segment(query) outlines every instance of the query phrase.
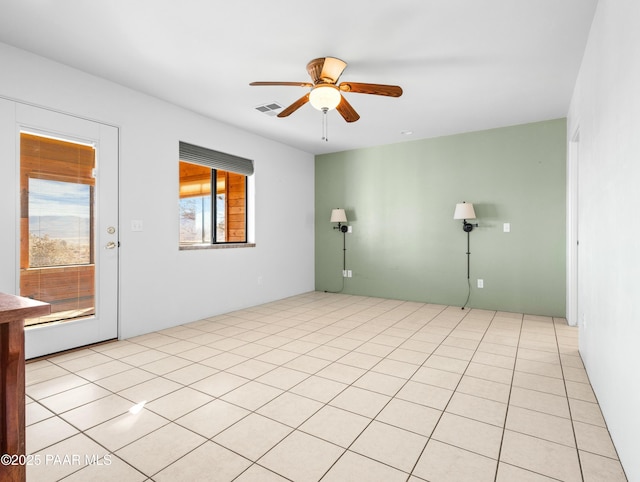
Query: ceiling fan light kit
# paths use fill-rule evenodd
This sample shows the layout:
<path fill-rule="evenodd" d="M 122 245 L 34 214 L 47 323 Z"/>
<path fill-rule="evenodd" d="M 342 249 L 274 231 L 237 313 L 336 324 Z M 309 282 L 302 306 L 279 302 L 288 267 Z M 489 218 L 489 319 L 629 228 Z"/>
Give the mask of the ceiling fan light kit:
<path fill-rule="evenodd" d="M 257 82 L 250 83 L 251 86 L 291 86 L 311 88 L 309 92 L 279 113 L 277 117 L 287 117 L 308 102 L 315 108 L 322 111 L 325 117 L 328 110 L 336 109 L 347 123 L 354 122 L 360 119 L 359 115 L 342 94 L 342 92 L 348 92 L 396 97 L 401 96 L 403 92 L 401 87 L 393 85 L 346 82 L 336 84 L 347 65 L 344 61 L 331 57 L 325 57 L 312 60 L 307 65 L 307 71 L 313 82 L 283 82 L 279 81 Z M 325 131 L 322 139 L 327 140 Z M 326 117 L 324 121 L 326 128 Z"/>
<path fill-rule="evenodd" d="M 336 86 L 332 84 L 321 84 L 314 87 L 309 94 L 309 101 L 314 108 L 321 111 L 334 110 L 340 102 L 341 98 L 340 92 Z"/>

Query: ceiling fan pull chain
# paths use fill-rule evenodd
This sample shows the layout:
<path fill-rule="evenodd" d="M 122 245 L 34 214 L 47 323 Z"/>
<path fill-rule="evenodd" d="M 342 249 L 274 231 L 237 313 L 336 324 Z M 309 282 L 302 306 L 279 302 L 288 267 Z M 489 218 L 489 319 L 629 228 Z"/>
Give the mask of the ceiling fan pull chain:
<path fill-rule="evenodd" d="M 328 129 L 327 114 L 328 110 L 326 107 L 322 109 L 323 114 L 322 121 L 322 132 L 323 130 L 322 140 L 328 142 L 328 135 L 327 131 Z"/>

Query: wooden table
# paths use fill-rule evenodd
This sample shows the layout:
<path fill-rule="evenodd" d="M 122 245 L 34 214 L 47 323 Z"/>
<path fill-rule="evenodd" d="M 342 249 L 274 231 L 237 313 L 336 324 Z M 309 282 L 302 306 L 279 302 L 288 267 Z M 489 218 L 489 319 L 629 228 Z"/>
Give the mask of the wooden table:
<path fill-rule="evenodd" d="M 25 455 L 25 362 L 24 339 L 24 319 L 50 314 L 50 305 L 46 303 L 8 294 L 0 293 L 0 450 L 0 455 L 21 456 Z M 26 471 L 24 463 L 16 465 L 0 465 L 0 482 L 22 482 L 26 480 Z"/>

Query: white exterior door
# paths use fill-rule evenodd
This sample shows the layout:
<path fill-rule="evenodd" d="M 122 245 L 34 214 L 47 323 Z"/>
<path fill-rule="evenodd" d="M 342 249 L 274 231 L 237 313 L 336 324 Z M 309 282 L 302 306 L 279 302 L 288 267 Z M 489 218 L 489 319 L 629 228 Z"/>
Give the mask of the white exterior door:
<path fill-rule="evenodd" d="M 52 316 L 26 321 L 25 326 L 25 350 L 28 359 L 118 337 L 118 128 L 11 101 L 0 100 L 0 147 L 2 154 L 0 162 L 1 188 L 9 188 L 13 198 L 11 214 L 3 208 L 0 221 L 15 228 L 5 235 L 13 237 L 13 249 L 0 250 L 1 266 L 13 266 L 13 287 L 6 272 L 0 275 L 0 290 L 49 302 L 52 306 Z M 2 239 L 0 249 L 12 244 L 10 239 Z M 14 223 L 6 222 L 11 215 Z"/>

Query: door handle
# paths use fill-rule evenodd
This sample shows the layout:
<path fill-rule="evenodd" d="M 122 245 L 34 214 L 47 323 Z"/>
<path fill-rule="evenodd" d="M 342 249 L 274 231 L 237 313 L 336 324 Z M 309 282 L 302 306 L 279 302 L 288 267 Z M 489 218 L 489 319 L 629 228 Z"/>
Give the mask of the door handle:
<path fill-rule="evenodd" d="M 111 241 L 106 244 L 105 249 L 114 249 L 116 247 L 116 243 L 112 241 Z"/>

